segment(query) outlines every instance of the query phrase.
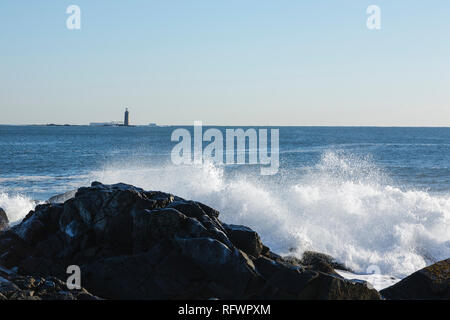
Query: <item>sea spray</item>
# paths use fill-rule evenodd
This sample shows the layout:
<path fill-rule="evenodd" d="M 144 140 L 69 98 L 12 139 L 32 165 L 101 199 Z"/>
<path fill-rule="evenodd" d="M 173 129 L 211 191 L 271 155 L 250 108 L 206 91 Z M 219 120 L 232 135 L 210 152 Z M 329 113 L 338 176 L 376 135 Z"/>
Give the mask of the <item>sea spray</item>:
<path fill-rule="evenodd" d="M 125 162 L 113 162 L 96 171 L 75 177 L 68 183 L 59 180 L 54 193 L 62 193 L 80 186 L 85 186 L 96 180 L 106 183 L 124 182 L 150 190 L 162 190 L 189 199 L 198 200 L 219 210 L 223 221 L 229 223 L 244 224 L 259 232 L 264 242 L 275 252 L 300 256 L 306 250 L 315 250 L 330 254 L 357 272 L 365 272 L 370 265 L 377 265 L 382 273 L 403 277 L 433 262 L 450 257 L 450 193 L 433 194 L 425 190 L 418 190 L 396 184 L 384 170 L 374 164 L 370 157 L 335 151 L 322 153 L 320 160 L 308 167 L 281 169 L 279 175 L 270 179 L 252 173 L 249 165 L 230 174 L 230 167 L 207 164 L 200 168 L 192 166 L 175 166 L 171 164 L 141 165 L 131 160 Z M 36 205 L 32 199 L 19 194 L 3 191 L 0 195 L 0 207 L 4 208 L 12 224 L 19 221 Z"/>
<path fill-rule="evenodd" d="M 91 173 L 90 180 L 97 180 L 107 183 L 124 182 L 151 190 L 163 190 L 186 198 L 201 201 L 221 211 L 221 220 L 230 223 L 245 224 L 259 232 L 264 242 L 277 252 L 300 255 L 306 250 L 316 250 L 331 254 L 358 272 L 365 272 L 369 265 L 378 265 L 382 273 L 403 277 L 433 262 L 450 256 L 450 194 L 436 195 L 424 191 L 401 188 L 390 181 L 389 176 L 367 158 L 336 152 L 325 152 L 319 162 L 303 171 L 302 175 L 293 180 L 286 178 L 275 183 L 244 174 L 225 176 L 223 167 L 207 166 L 202 167 L 162 165 L 152 167 L 127 164 L 126 169 L 121 164 L 110 164 L 102 170 Z"/>
<path fill-rule="evenodd" d="M 35 202 L 29 198 L 19 194 L 14 195 L 10 195 L 4 192 L 0 192 L 0 207 L 4 209 L 7 214 L 9 220 L 11 224 L 14 224 L 21 221 L 29 211 L 35 209 Z"/>

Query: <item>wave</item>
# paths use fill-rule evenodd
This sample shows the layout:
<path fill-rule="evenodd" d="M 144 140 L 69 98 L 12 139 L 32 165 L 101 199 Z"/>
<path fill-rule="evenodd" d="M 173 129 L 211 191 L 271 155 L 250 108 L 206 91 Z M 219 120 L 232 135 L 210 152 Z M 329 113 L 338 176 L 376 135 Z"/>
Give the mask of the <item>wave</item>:
<path fill-rule="evenodd" d="M 293 174 L 275 182 L 243 174 L 226 178 L 223 167 L 206 165 L 201 168 L 168 165 L 151 167 L 134 164 L 126 166 L 110 164 L 102 170 L 91 173 L 91 179 L 108 183 L 125 182 L 151 190 L 162 190 L 190 199 L 199 200 L 221 211 L 221 219 L 228 223 L 245 224 L 259 232 L 264 242 L 276 252 L 288 253 L 300 256 L 306 250 L 314 250 L 328 253 L 346 264 L 357 272 L 366 272 L 369 267 L 377 266 L 382 273 L 403 277 L 438 260 L 450 257 L 450 195 L 434 195 L 425 191 L 406 189 L 394 185 L 387 174 L 373 163 L 370 158 L 337 152 L 325 152 L 318 163 L 302 172 L 301 176 Z"/>
<path fill-rule="evenodd" d="M 358 273 L 366 273 L 376 267 L 382 273 L 401 278 L 436 261 L 450 257 L 450 194 L 437 194 L 396 185 L 385 171 L 373 163 L 370 157 L 364 157 L 342 152 L 324 152 L 319 161 L 310 167 L 284 169 L 276 179 L 256 175 L 249 170 L 238 170 L 231 174 L 227 167 L 220 167 L 209 164 L 202 167 L 140 164 L 136 161 L 110 163 L 101 169 L 79 177 L 70 187 L 86 185 L 93 181 L 108 183 L 124 182 L 150 190 L 166 191 L 188 199 L 198 200 L 219 210 L 223 221 L 229 223 L 244 224 L 258 231 L 264 242 L 275 252 L 300 256 L 306 250 L 314 250 L 330 254 Z M 21 195 L 9 196 L 0 192 L 0 207 L 4 208 L 11 221 L 17 221 L 34 208 L 34 201 Z"/>
<path fill-rule="evenodd" d="M 19 223 L 29 212 L 29 211 L 34 210 L 36 203 L 35 201 L 25 196 L 19 194 L 11 195 L 6 193 L 0 192 L 0 208 L 4 209 L 11 224 Z"/>

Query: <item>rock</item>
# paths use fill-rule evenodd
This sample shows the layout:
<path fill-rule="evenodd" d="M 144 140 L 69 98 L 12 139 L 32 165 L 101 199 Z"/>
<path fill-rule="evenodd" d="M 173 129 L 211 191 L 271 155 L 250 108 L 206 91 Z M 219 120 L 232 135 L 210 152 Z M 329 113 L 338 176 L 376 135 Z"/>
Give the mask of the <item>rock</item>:
<path fill-rule="evenodd" d="M 34 297 L 45 299 L 77 299 L 97 297 L 112 299 L 208 299 L 212 297 L 219 299 L 354 299 L 379 298 L 378 293 L 364 284 L 351 282 L 334 276 L 331 270 L 317 267 L 317 262 L 302 266 L 302 260 L 284 258 L 272 252 L 262 242 L 258 234 L 249 227 L 223 224 L 219 219 L 219 212 L 199 202 L 186 200 L 164 192 L 150 191 L 124 184 L 104 185 L 95 181 L 90 187 L 79 189 L 63 203 L 51 202 L 38 206 L 26 216 L 21 223 L 0 234 L 0 265 L 17 270 L 16 277 L 9 276 L 8 283 L 0 293 L 0 299 L 24 299 Z M 68 291 L 59 279 L 67 279 L 66 269 L 70 265 L 79 265 L 81 272 L 81 283 L 84 288 L 80 292 Z"/>
<path fill-rule="evenodd" d="M 364 281 L 355 281 L 347 280 L 334 274 L 328 274 L 296 264 L 291 264 L 292 259 L 285 260 L 281 257 L 276 260 L 272 260 L 264 256 L 256 260 L 255 263 L 257 270 L 264 276 L 267 281 L 264 294 L 265 298 L 274 299 L 333 300 L 380 300 L 381 296 L 371 285 Z"/>
<path fill-rule="evenodd" d="M 344 279 L 335 275 L 318 272 L 319 275 L 299 294 L 299 299 L 316 300 L 380 300 L 381 298 L 379 292 L 372 287 L 372 285 L 365 281 L 359 280 L 356 281 Z"/>
<path fill-rule="evenodd" d="M 192 239 L 181 239 L 177 240 L 177 245 L 181 250 L 182 254 L 196 265 L 199 266 L 207 279 L 212 279 L 215 285 L 213 296 L 218 296 L 222 299 L 231 299 L 237 297 L 251 298 L 255 293 L 248 289 L 259 281 L 259 275 L 255 270 L 253 263 L 246 255 L 236 248 L 230 248 L 217 240 L 208 238 L 196 238 Z"/>
<path fill-rule="evenodd" d="M 232 243 L 241 250 L 247 254 L 256 258 L 259 257 L 263 249 L 263 245 L 259 235 L 254 231 L 246 226 L 227 224 L 222 224 L 229 237 Z"/>
<path fill-rule="evenodd" d="M 334 269 L 336 269 L 353 272 L 343 264 L 335 260 L 332 256 L 325 254 L 317 252 L 311 251 L 305 251 L 300 262 L 303 265 L 307 265 L 313 267 L 314 269 L 329 273 L 334 272 Z"/>
<path fill-rule="evenodd" d="M 45 202 L 51 204 L 58 203 L 63 203 L 70 199 L 72 199 L 75 195 L 77 191 L 78 190 L 71 190 L 62 194 L 56 195 L 50 198 Z"/>
<path fill-rule="evenodd" d="M 121 184 L 109 186 L 94 182 L 90 188 L 79 188 L 74 197 L 61 204 L 41 204 L 18 225 L 11 229 L 11 234 L 0 239 L 0 257 L 4 252 L 6 261 L 0 261 L 10 266 L 17 265 L 19 272 L 24 275 L 64 277 L 66 268 L 69 264 L 76 264 L 81 267 L 84 285 L 91 291 L 108 298 L 150 298 L 154 299 L 183 297 L 190 298 L 205 298 L 216 296 L 220 298 L 249 297 L 253 294 L 251 289 L 260 277 L 255 271 L 251 261 L 229 240 L 218 218 L 218 212 L 204 205 L 160 192 L 148 192 L 132 186 Z M 7 243 L 14 242 L 15 246 L 21 245 L 20 250 L 14 250 L 13 245 L 1 252 L 1 242 Z"/>
<path fill-rule="evenodd" d="M 1 208 L 0 209 L 0 231 L 3 231 L 9 228 L 9 221 L 5 211 Z"/>
<path fill-rule="evenodd" d="M 294 256 L 290 255 L 286 256 L 282 256 L 282 260 L 290 264 L 297 266 L 304 266 L 309 269 L 326 273 L 332 274 L 336 276 L 341 277 L 335 271 L 333 267 L 329 264 L 322 261 L 316 261 L 315 263 L 311 264 L 304 264 L 302 260 Z"/>
<path fill-rule="evenodd" d="M 93 295 L 84 289 L 79 289 L 69 290 L 64 282 L 56 278 L 50 278 L 46 279 L 42 278 L 34 278 L 30 276 L 25 276 L 14 275 L 7 279 L 0 276 L 0 300 L 4 299 L 15 300 L 99 300 L 100 298 Z"/>
<path fill-rule="evenodd" d="M 265 278 L 265 285 L 262 294 L 265 298 L 272 299 L 298 299 L 301 293 L 312 280 L 318 276 L 316 272 L 304 269 L 303 267 L 295 266 L 284 263 L 277 262 L 266 257 L 262 256 L 255 261 L 256 270 Z"/>
<path fill-rule="evenodd" d="M 386 299 L 401 300 L 436 300 L 441 299 L 446 300 L 450 299 L 450 259 L 446 259 L 424 268 L 414 273 L 392 286 L 385 289 L 380 292 Z"/>

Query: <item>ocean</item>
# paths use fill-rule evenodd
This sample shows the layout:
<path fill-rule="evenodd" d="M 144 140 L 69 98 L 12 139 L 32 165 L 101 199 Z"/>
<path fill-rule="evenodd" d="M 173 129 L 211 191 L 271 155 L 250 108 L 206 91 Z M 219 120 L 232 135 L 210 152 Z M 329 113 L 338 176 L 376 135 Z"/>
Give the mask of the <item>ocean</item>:
<path fill-rule="evenodd" d="M 260 165 L 216 165 L 209 163 L 201 167 L 172 164 L 170 155 L 175 143 L 171 141 L 171 134 L 177 127 L 153 127 L 147 126 L 125 127 L 52 126 L 0 126 L 0 206 L 6 211 L 11 222 L 18 223 L 35 205 L 55 195 L 98 181 L 105 183 L 125 182 L 149 190 L 161 190 L 186 198 L 200 201 L 219 210 L 221 220 L 227 223 L 244 224 L 259 232 L 263 241 L 275 252 L 300 256 L 306 249 L 327 253 L 346 264 L 356 272 L 364 273 L 371 268 L 379 268 L 380 273 L 402 278 L 436 261 L 450 257 L 450 128 L 327 127 L 279 127 L 280 166 L 277 175 L 267 176 L 260 175 Z M 223 131 L 227 127 L 216 127 Z"/>

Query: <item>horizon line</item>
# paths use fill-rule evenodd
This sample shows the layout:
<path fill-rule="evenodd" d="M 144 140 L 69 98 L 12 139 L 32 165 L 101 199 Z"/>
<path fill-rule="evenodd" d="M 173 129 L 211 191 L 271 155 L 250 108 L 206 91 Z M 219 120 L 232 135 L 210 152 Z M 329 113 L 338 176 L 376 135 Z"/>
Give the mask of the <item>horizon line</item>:
<path fill-rule="evenodd" d="M 450 128 L 450 124 L 449 126 L 436 125 L 437 126 L 423 125 L 226 125 L 208 124 L 204 124 L 201 126 L 212 127 L 328 127 L 333 128 L 340 127 L 355 128 L 359 127 L 372 128 Z M 93 126 L 89 124 L 60 124 L 56 123 L 38 124 L 4 124 L 0 123 L 0 126 L 45 126 L 49 127 L 56 126 L 75 126 L 98 127 L 127 127 L 127 126 L 121 126 L 115 125 L 107 126 Z M 128 127 L 190 127 L 194 126 L 194 124 L 160 124 L 154 123 L 154 125 L 148 124 L 130 124 Z"/>

